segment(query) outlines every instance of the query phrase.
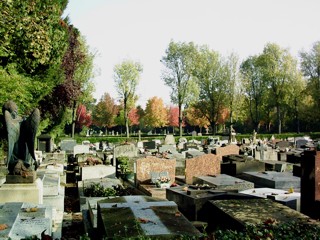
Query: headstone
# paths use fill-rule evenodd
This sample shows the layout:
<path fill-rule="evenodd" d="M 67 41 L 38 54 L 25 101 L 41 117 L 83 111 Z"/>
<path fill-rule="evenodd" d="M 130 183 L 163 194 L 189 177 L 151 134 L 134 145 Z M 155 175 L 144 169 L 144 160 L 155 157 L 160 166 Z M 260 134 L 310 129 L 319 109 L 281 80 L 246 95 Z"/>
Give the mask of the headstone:
<path fill-rule="evenodd" d="M 48 134 L 43 134 L 37 137 L 38 143 L 38 150 L 44 152 L 52 152 L 53 148 L 53 144 L 51 136 Z"/>
<path fill-rule="evenodd" d="M 89 147 L 90 149 L 89 145 L 76 145 L 75 147 L 74 145 L 73 151 L 73 155 L 76 156 L 76 154 L 80 154 L 84 153 L 87 154 L 85 153 L 90 153 Z"/>
<path fill-rule="evenodd" d="M 196 131 L 192 131 L 191 135 L 193 136 L 197 136 L 197 132 Z"/>
<path fill-rule="evenodd" d="M 252 189 L 255 185 L 251 182 L 247 181 L 234 177 L 223 174 L 219 174 L 215 176 L 199 176 L 194 178 L 193 183 L 195 185 L 202 185 L 206 184 L 215 189 L 222 190 L 232 190 L 241 191 L 249 189 Z"/>
<path fill-rule="evenodd" d="M 159 153 L 168 152 L 172 153 L 176 153 L 177 152 L 176 147 L 175 145 L 170 144 L 168 145 L 163 145 L 159 146 Z"/>
<path fill-rule="evenodd" d="M 156 149 L 156 142 L 154 141 L 146 141 L 148 142 L 143 142 L 143 148 L 147 150 L 152 150 Z"/>
<path fill-rule="evenodd" d="M 62 140 L 60 143 L 60 148 L 61 150 L 66 152 L 67 153 L 72 153 L 74 148 L 74 146 L 76 146 L 77 145 L 76 140 L 72 139 L 64 139 L 66 140 Z"/>
<path fill-rule="evenodd" d="M 264 223 L 267 219 L 271 219 L 275 220 L 273 224 L 283 224 L 288 223 L 294 221 L 304 223 L 311 219 L 309 217 L 298 212 L 288 207 L 274 201 L 270 199 L 261 199 L 253 199 L 221 200 L 210 200 L 209 203 L 211 204 L 210 215 L 215 217 L 211 219 L 208 228 L 213 226 L 218 227 L 223 227 L 227 229 L 236 230 L 243 229 L 247 224 L 256 225 L 260 225 Z"/>
<path fill-rule="evenodd" d="M 0 209 L 0 222 L 6 224 L 8 228 L 0 231 L 0 239 L 7 239 L 18 240 L 27 238 L 35 236 L 41 240 L 41 233 L 43 232 L 51 237 L 52 231 L 52 208 L 48 206 L 19 202 L 14 203 L 5 203 Z"/>
<path fill-rule="evenodd" d="M 126 196 L 117 198 L 103 200 L 98 202 L 98 229 L 99 235 L 108 238 L 126 238 L 129 236 L 132 238 L 155 238 L 153 237 L 172 239 L 179 238 L 182 236 L 193 238 L 199 238 L 201 235 L 199 231 L 179 212 L 178 207 L 175 202 L 171 201 L 156 199 L 151 197 L 141 196 Z"/>
<path fill-rule="evenodd" d="M 220 174 L 221 170 L 220 165 L 220 160 L 218 160 L 217 156 L 212 154 L 205 154 L 201 156 L 199 156 L 194 158 L 186 159 L 185 178 L 185 182 L 188 184 L 193 184 L 193 177 L 199 176 L 210 175 L 215 175 Z"/>
<path fill-rule="evenodd" d="M 128 144 L 124 145 L 120 145 L 115 147 L 114 150 L 114 159 L 120 156 L 125 156 L 130 158 L 131 157 L 136 157 L 138 155 L 138 151 L 137 147 L 133 144 Z"/>
<path fill-rule="evenodd" d="M 315 219 L 319 219 L 320 215 L 320 203 L 319 205 L 320 197 L 320 171 L 319 173 L 320 165 L 320 151 L 305 151 L 302 157 L 301 166 L 301 212 Z"/>
<path fill-rule="evenodd" d="M 186 142 L 188 143 L 184 143 L 184 150 L 194 149 L 198 149 L 198 144 L 197 144 L 193 142 Z"/>
<path fill-rule="evenodd" d="M 60 175 L 58 174 L 44 174 L 43 179 L 42 177 L 43 187 L 43 195 L 45 196 L 49 196 L 58 195 L 60 191 Z"/>
<path fill-rule="evenodd" d="M 292 188 L 296 191 L 300 191 L 300 178 L 292 175 L 294 174 L 287 172 L 263 171 L 265 172 L 244 172 L 241 176 L 241 178 L 254 183 L 256 188 L 259 187 L 265 187 L 279 189 L 287 190 L 291 188 Z"/>
<path fill-rule="evenodd" d="M 240 148 L 239 147 L 239 146 L 232 144 L 230 145 L 229 145 L 222 147 L 217 147 L 215 151 L 217 156 L 219 157 L 217 158 L 221 161 L 223 156 L 228 155 L 235 154 L 239 155 Z"/>
<path fill-rule="evenodd" d="M 115 177 L 115 167 L 110 165 L 95 165 L 93 166 L 84 166 L 80 168 L 80 177 L 82 181 L 84 180 L 98 178 L 111 177 Z"/>
<path fill-rule="evenodd" d="M 171 183 L 175 181 L 175 176 L 176 160 L 174 159 L 165 159 L 149 156 L 148 157 L 139 159 L 136 160 L 136 179 L 138 183 L 143 183 L 150 184 L 151 182 L 151 172 L 168 172 L 171 180 Z"/>

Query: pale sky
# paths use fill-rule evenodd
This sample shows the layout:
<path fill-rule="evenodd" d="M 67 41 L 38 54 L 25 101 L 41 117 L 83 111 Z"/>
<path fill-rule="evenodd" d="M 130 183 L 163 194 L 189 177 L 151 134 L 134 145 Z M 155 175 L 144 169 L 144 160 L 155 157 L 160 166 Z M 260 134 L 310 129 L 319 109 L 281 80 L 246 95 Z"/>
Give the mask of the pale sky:
<path fill-rule="evenodd" d="M 137 91 L 139 98 L 138 104 L 144 107 L 147 100 L 155 96 L 163 98 L 165 104 L 170 104 L 170 88 L 166 86 L 161 78 L 161 70 L 164 65 L 160 62 L 171 40 L 178 42 L 193 42 L 198 45 L 208 45 L 211 49 L 219 52 L 224 57 L 234 52 L 243 60 L 251 55 L 260 54 L 268 42 L 276 43 L 284 48 L 288 48 L 294 56 L 298 56 L 299 51 L 304 50 L 309 51 L 314 43 L 320 40 L 320 0 L 70 0 L 64 15 L 68 15 L 73 25 L 80 30 L 92 52 L 98 52 L 95 62 L 96 69 L 99 73 L 93 80 L 96 87 L 94 97 L 99 100 L 104 93 L 109 93 L 113 98 L 118 99 L 113 78 L 113 67 L 127 58 L 142 63 L 143 71 Z"/>

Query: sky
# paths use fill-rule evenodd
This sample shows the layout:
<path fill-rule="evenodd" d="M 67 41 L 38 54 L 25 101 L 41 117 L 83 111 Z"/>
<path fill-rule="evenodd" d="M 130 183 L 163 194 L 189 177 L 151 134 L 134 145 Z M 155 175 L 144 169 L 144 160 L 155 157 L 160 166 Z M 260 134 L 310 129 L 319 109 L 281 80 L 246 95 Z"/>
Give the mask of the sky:
<path fill-rule="evenodd" d="M 171 104 L 170 99 L 171 90 L 160 77 L 165 66 L 160 62 L 171 40 L 175 42 L 192 42 L 197 45 L 204 45 L 226 57 L 232 53 L 236 53 L 241 61 L 252 55 L 260 54 L 267 43 L 275 43 L 284 48 L 288 48 L 292 55 L 298 57 L 300 51 L 309 51 L 314 43 L 320 40 L 320 0 L 314 0 L 89 0 L 70 0 L 63 16 L 68 16 L 71 22 L 83 35 L 90 49 L 96 56 L 94 61 L 95 69 L 95 76 L 92 80 L 96 88 L 94 96 L 98 101 L 104 93 L 109 93 L 114 99 L 118 99 L 113 76 L 113 70 L 115 65 L 129 59 L 140 63 L 143 67 L 143 72 L 137 89 L 137 93 L 139 97 L 138 104 L 144 107 L 148 99 L 156 96 L 162 98 L 166 105 Z"/>

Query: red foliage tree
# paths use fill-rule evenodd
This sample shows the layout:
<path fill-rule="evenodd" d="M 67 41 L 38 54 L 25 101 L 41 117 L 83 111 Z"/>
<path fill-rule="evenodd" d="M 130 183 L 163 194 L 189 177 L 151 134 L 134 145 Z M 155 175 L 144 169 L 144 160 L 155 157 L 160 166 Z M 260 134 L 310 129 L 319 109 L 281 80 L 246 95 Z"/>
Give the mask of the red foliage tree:
<path fill-rule="evenodd" d="M 92 123 L 91 114 L 87 112 L 86 107 L 84 105 L 80 104 L 77 109 L 76 114 L 76 127 L 82 129 L 83 126 L 85 126 L 89 127 Z"/>
<path fill-rule="evenodd" d="M 137 108 L 134 108 L 130 110 L 128 114 L 129 122 L 130 126 L 139 125 L 140 116 Z"/>

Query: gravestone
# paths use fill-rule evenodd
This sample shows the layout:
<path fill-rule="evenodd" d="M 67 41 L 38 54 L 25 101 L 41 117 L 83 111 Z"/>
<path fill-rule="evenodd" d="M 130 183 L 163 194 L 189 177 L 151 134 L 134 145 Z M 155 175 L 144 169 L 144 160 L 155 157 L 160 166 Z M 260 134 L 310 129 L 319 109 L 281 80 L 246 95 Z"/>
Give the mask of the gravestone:
<path fill-rule="evenodd" d="M 194 178 L 193 183 L 195 185 L 207 185 L 214 189 L 223 190 L 230 190 L 241 191 L 254 188 L 254 184 L 251 182 L 247 181 L 234 177 L 223 174 L 219 174 L 215 176 L 198 176 Z"/>
<path fill-rule="evenodd" d="M 265 171 L 265 163 L 257 160 L 250 160 L 247 156 L 241 155 L 227 155 L 223 156 L 223 163 L 221 163 L 221 173 L 233 176 L 236 176 L 244 172 L 249 172 L 253 171 L 256 172 L 260 172 Z"/>
<path fill-rule="evenodd" d="M 197 136 L 197 132 L 196 131 L 192 131 L 191 135 L 193 136 Z"/>
<path fill-rule="evenodd" d="M 35 236 L 41 239 L 41 233 L 44 232 L 51 237 L 52 231 L 52 208 L 48 206 L 38 205 L 27 203 L 19 202 L 15 202 L 11 203 L 9 202 L 0 206 L 0 222 L 7 224 L 7 229 L 0 231 L 0 239 L 13 240 L 18 240 L 33 236 Z"/>
<path fill-rule="evenodd" d="M 154 141 L 146 141 L 148 142 L 143 142 L 143 148 L 147 150 L 152 150 L 156 149 L 156 142 Z"/>
<path fill-rule="evenodd" d="M 38 150 L 44 152 L 52 152 L 53 148 L 53 142 L 51 136 L 48 134 L 43 134 L 37 137 L 38 143 Z"/>
<path fill-rule="evenodd" d="M 66 140 L 62 140 L 60 143 L 60 148 L 61 150 L 66 152 L 67 153 L 72 153 L 74 148 L 74 146 L 76 146 L 77 145 L 76 140 L 72 139 L 64 139 Z"/>
<path fill-rule="evenodd" d="M 275 219 L 274 224 L 281 224 L 288 223 L 292 221 L 303 223 L 307 223 L 310 219 L 309 217 L 294 210 L 282 204 L 276 202 L 270 199 L 261 199 L 252 199 L 214 200 L 210 200 L 210 215 L 215 216 L 214 218 L 210 218 L 209 227 L 221 227 L 233 230 L 243 230 L 247 224 L 255 225 L 259 225 L 264 223 L 268 219 Z"/>
<path fill-rule="evenodd" d="M 287 190 L 291 188 L 292 188 L 297 191 L 300 191 L 300 178 L 292 175 L 294 174 L 287 172 L 263 171 L 265 172 L 245 172 L 239 177 L 241 178 L 254 183 L 256 188 L 259 187 L 266 187 L 270 188 Z"/>
<path fill-rule="evenodd" d="M 168 144 L 170 145 L 163 145 L 159 146 L 159 153 L 168 152 L 173 153 L 177 153 L 176 146 L 174 145 Z"/>
<path fill-rule="evenodd" d="M 301 167 L 301 212 L 313 218 L 318 219 L 320 218 L 320 172 L 319 173 L 320 165 L 320 151 L 305 151 L 302 156 Z"/>
<path fill-rule="evenodd" d="M 220 174 L 221 170 L 220 165 L 220 160 L 218 160 L 217 156 L 213 154 L 203 154 L 205 155 L 198 156 L 194 158 L 186 159 L 185 178 L 185 182 L 188 184 L 193 184 L 193 177 L 200 176 L 211 175 L 215 175 Z"/>
<path fill-rule="evenodd" d="M 217 158 L 221 161 L 223 156 L 228 155 L 234 154 L 239 155 L 239 154 L 240 149 L 239 146 L 232 144 L 222 147 L 217 147 L 215 150 L 215 154 L 219 157 Z"/>
<path fill-rule="evenodd" d="M 74 146 L 73 150 L 73 154 L 74 158 L 77 154 L 86 154 L 90 153 L 90 149 L 89 151 L 90 146 L 88 145 L 77 145 L 75 146 Z"/>
<path fill-rule="evenodd" d="M 184 150 L 194 149 L 198 149 L 198 144 L 193 142 L 186 142 L 188 143 L 184 143 Z"/>
<path fill-rule="evenodd" d="M 137 147 L 133 144 L 124 144 L 126 145 L 122 145 L 116 146 L 114 148 L 114 156 L 113 158 L 115 159 L 120 156 L 124 156 L 129 157 L 129 158 L 138 156 L 138 151 Z"/>
<path fill-rule="evenodd" d="M 166 159 L 149 156 L 145 157 L 147 158 L 141 158 L 136 160 L 136 179 L 138 184 L 150 184 L 151 182 L 151 172 L 168 172 L 171 180 L 171 183 L 175 181 L 175 174 L 176 160 L 174 159 Z"/>
<path fill-rule="evenodd" d="M 82 166 L 80 169 L 80 178 L 82 181 L 85 180 L 97 178 L 112 177 L 114 178 L 115 176 L 115 167 L 110 165 L 103 165 L 99 164 L 101 165 L 87 166 Z"/>
<path fill-rule="evenodd" d="M 176 203 L 172 201 L 163 200 L 145 196 L 126 196 L 98 201 L 98 212 L 97 231 L 100 237 L 111 238 L 141 238 L 145 237 L 154 238 L 160 238 L 173 239 L 181 237 L 199 238 L 201 234 L 179 211 Z"/>
<path fill-rule="evenodd" d="M 303 138 L 299 139 L 301 138 L 297 139 L 296 138 L 295 145 L 296 143 L 296 148 L 301 148 L 305 146 L 308 142 L 309 141 Z"/>

